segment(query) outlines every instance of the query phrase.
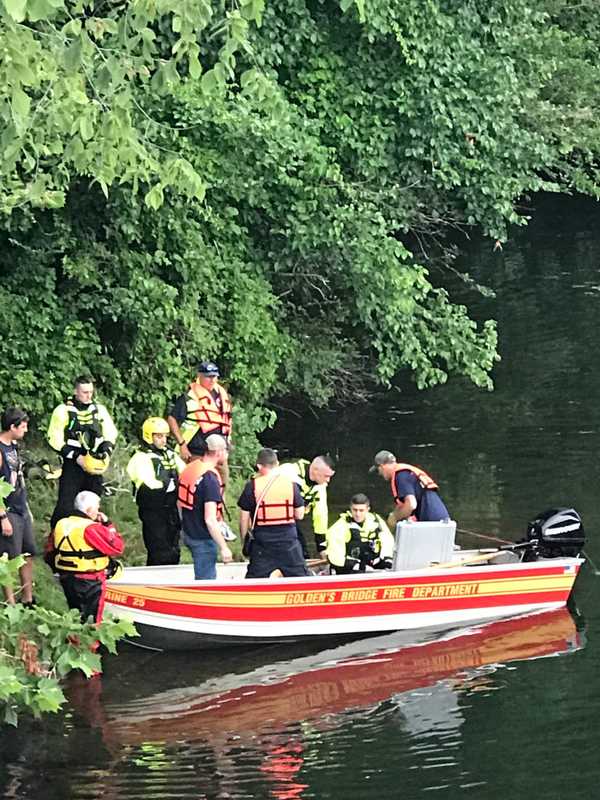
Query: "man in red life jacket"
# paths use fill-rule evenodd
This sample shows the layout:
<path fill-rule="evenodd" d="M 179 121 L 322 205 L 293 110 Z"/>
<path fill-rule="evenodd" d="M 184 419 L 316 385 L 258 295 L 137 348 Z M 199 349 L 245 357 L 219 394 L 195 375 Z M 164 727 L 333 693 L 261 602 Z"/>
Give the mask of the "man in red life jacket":
<path fill-rule="evenodd" d="M 412 518 L 417 521 L 445 521 L 451 517 L 438 492 L 438 487 L 434 480 L 423 470 L 418 467 L 404 463 L 398 463 L 393 453 L 383 449 L 376 454 L 370 472 L 377 471 L 380 476 L 389 482 L 396 506 L 393 515 L 396 521 Z"/>
<path fill-rule="evenodd" d="M 232 421 L 232 407 L 228 393 L 218 380 L 220 374 L 218 366 L 212 362 L 201 362 L 198 366 L 196 379 L 175 402 L 167 419 L 171 432 L 177 443 L 181 458 L 186 462 L 190 462 L 193 457 L 203 455 L 206 451 L 206 440 L 209 435 L 216 434 L 224 438 L 229 449 L 231 445 Z M 228 467 L 226 459 L 218 468 L 225 486 L 228 482 Z"/>
<path fill-rule="evenodd" d="M 296 528 L 296 522 L 304 517 L 305 505 L 299 483 L 279 468 L 276 452 L 268 447 L 258 452 L 257 463 L 258 473 L 246 484 L 238 502 L 240 510 L 240 533 L 243 539 L 252 526 L 252 543 L 247 578 L 268 577 L 278 569 L 283 577 L 303 576 L 308 574 Z"/>
<path fill-rule="evenodd" d="M 83 622 L 92 616 L 96 622 L 100 622 L 102 618 L 106 585 L 106 572 L 112 557 L 122 554 L 124 547 L 123 539 L 114 526 L 99 509 L 100 497 L 91 491 L 82 491 L 76 495 L 74 503 L 75 510 L 73 514 L 58 521 L 54 529 L 55 565 L 69 608 L 79 609 Z"/>
<path fill-rule="evenodd" d="M 191 552 L 194 564 L 194 572 L 196 580 L 215 579 L 217 556 L 219 551 L 223 562 L 231 562 L 233 557 L 224 537 L 222 525 L 223 513 L 223 487 L 218 469 L 227 459 L 227 445 L 224 437 L 212 433 L 206 439 L 206 451 L 204 455 L 195 458 L 188 464 L 179 477 L 177 504 L 181 512 L 183 536 L 184 542 Z"/>

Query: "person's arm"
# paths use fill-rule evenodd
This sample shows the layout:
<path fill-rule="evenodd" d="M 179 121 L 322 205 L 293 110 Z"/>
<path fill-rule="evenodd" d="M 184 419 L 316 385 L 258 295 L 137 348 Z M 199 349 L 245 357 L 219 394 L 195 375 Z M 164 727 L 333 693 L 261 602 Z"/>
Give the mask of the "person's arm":
<path fill-rule="evenodd" d="M 75 459 L 75 454 L 80 452 L 82 448 L 67 445 L 65 439 L 65 432 L 68 422 L 68 410 L 64 403 L 55 408 L 52 413 L 47 433 L 47 439 L 50 447 L 61 455 L 64 459 Z"/>
<path fill-rule="evenodd" d="M 247 533 L 250 527 L 251 523 L 251 517 L 250 512 L 240 509 L 239 520 L 239 525 L 240 535 L 243 540 Z"/>
<path fill-rule="evenodd" d="M 7 515 L 7 510 L 5 505 L 2 499 L 0 499 L 0 530 L 2 535 L 8 538 L 8 537 L 12 536 L 13 531 L 11 522 Z M 0 451 L 0 469 L 2 466 L 2 454 Z"/>
<path fill-rule="evenodd" d="M 343 520 L 339 520 L 328 529 L 326 539 L 326 549 L 325 554 L 329 562 L 335 567 L 345 567 L 351 570 L 355 567 L 358 571 L 361 562 L 357 559 L 348 559 L 346 556 L 346 527 Z"/>
<path fill-rule="evenodd" d="M 217 503 L 213 501 L 205 501 L 204 506 L 204 521 L 211 537 L 218 547 L 221 555 L 222 561 L 226 563 L 233 561 L 233 556 L 222 535 L 220 524 L 217 518 Z"/>
<path fill-rule="evenodd" d="M 99 456 L 105 455 L 110 457 L 114 449 L 115 443 L 118 437 L 118 431 L 108 411 L 104 405 L 97 404 L 98 414 L 100 421 L 103 441 L 101 442 L 96 451 Z"/>
<path fill-rule="evenodd" d="M 378 515 L 376 515 L 380 528 L 379 538 L 381 546 L 380 554 L 380 558 L 386 560 L 392 560 L 395 546 L 395 538 L 383 519 Z"/>
<path fill-rule="evenodd" d="M 145 453 L 139 452 L 134 454 L 128 463 L 126 469 L 128 475 L 138 490 L 142 485 L 151 490 L 164 490 L 163 483 L 156 477 L 152 461 Z"/>
<path fill-rule="evenodd" d="M 294 505 L 294 518 L 298 521 L 303 519 L 305 515 L 305 504 L 301 492 L 299 485 L 295 482 L 293 487 L 294 497 L 293 501 Z"/>
<path fill-rule="evenodd" d="M 397 504 L 393 512 L 394 518 L 397 521 L 401 521 L 409 518 L 417 507 L 416 496 L 409 494 L 404 497 L 402 501 Z"/>
<path fill-rule="evenodd" d="M 312 511 L 312 516 L 314 535 L 318 551 L 324 550 L 326 546 L 326 536 L 328 528 L 328 516 L 327 487 L 321 484 L 318 488 L 317 498 Z"/>
<path fill-rule="evenodd" d="M 184 439 L 180 429 L 180 425 L 185 418 L 186 411 L 182 407 L 182 401 L 185 405 L 185 397 L 180 397 L 176 401 L 167 417 L 167 421 L 172 435 L 179 447 L 179 452 L 182 460 L 187 463 L 192 457 L 187 444 Z"/>
<path fill-rule="evenodd" d="M 110 524 L 104 524 L 100 522 L 93 522 L 85 528 L 84 537 L 86 543 L 106 556 L 117 556 L 122 554 L 124 549 L 124 541 L 114 525 Z"/>

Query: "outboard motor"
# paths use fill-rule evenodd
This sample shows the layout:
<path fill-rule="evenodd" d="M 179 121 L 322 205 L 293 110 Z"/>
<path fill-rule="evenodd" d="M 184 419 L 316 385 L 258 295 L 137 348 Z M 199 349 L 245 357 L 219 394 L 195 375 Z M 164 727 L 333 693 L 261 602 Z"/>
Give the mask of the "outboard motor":
<path fill-rule="evenodd" d="M 528 525 L 526 538 L 532 545 L 532 551 L 542 558 L 569 557 L 577 557 L 583 548 L 585 541 L 584 529 L 580 516 L 574 508 L 555 508 L 540 513 Z M 531 555 L 524 560 L 532 560 Z"/>

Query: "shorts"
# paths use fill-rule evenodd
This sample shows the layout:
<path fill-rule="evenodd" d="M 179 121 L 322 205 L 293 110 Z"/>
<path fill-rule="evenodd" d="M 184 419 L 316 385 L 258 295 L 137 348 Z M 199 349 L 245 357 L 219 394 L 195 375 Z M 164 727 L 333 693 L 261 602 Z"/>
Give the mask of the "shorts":
<path fill-rule="evenodd" d="M 0 555 L 7 553 L 10 559 L 14 558 L 19 555 L 26 553 L 32 556 L 36 555 L 36 548 L 33 530 L 33 523 L 32 516 L 28 510 L 24 516 L 13 512 L 8 511 L 7 515 L 13 529 L 12 536 L 7 537 L 0 533 Z"/>

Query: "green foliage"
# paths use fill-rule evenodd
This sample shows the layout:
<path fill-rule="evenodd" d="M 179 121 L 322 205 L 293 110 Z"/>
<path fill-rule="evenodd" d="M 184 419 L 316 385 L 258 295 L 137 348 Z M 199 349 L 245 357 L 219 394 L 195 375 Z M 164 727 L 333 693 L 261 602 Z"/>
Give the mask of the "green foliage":
<path fill-rule="evenodd" d="M 59 681 L 72 670 L 79 669 L 88 677 L 101 669 L 101 661 L 95 647 L 97 640 L 114 654 L 117 640 L 126 635 L 135 635 L 135 629 L 128 620 L 106 620 L 98 626 L 92 623 L 81 623 L 78 612 L 59 613 L 40 606 L 30 610 L 19 605 L 0 604 L 0 722 L 16 725 L 20 714 L 26 712 L 38 717 L 44 713 L 58 711 L 66 701 Z M 0 560 L 0 587 L 14 585 L 18 580 L 18 571 L 25 561 L 22 555 L 10 561 L 4 555 Z"/>
<path fill-rule="evenodd" d="M 92 0 L 1 0 L 0 13 L 0 211 L 8 212 L 22 206 L 53 208 L 62 206 L 72 180 L 84 175 L 98 184 L 105 196 L 113 182 L 155 184 L 146 190 L 146 202 L 152 209 L 161 205 L 164 187 L 173 186 L 191 198 L 203 199 L 204 180 L 182 159 L 160 150 L 145 128 L 147 94 L 167 94 L 185 78 L 198 79 L 204 70 L 200 86 L 207 97 L 220 93 L 233 76 L 238 49 L 249 49 L 247 38 L 249 22 L 260 22 L 263 0 L 250 0 L 229 11 L 221 3 L 187 0 L 131 0 L 126 3 L 98 4 Z M 213 46 L 200 48 L 201 36 Z"/>
<path fill-rule="evenodd" d="M 537 190 L 598 192 L 599 129 L 594 110 L 598 102 L 597 21 L 588 7 L 514 0 L 361 1 L 249 0 L 228 6 L 223 3 L 130 2 L 110 5 L 17 0 L 1 5 L 0 42 L 5 140 L 2 158 L 3 258 L 0 303 L 9 310 L 0 324 L 0 378 L 12 397 L 43 419 L 67 389 L 74 374 L 90 369 L 121 424 L 129 430 L 149 413 L 164 413 L 170 398 L 181 392 L 199 356 L 218 359 L 234 395 L 241 458 L 253 447 L 251 435 L 272 421 L 264 408 L 272 394 L 302 394 L 316 404 L 365 396 L 359 376 L 366 371 L 385 386 L 403 368 L 411 371 L 419 387 L 433 386 L 458 373 L 489 389 L 498 340 L 493 320 L 477 324 L 445 291 L 446 242 L 475 224 L 500 241 L 511 224 L 526 222 L 516 204 Z"/>

